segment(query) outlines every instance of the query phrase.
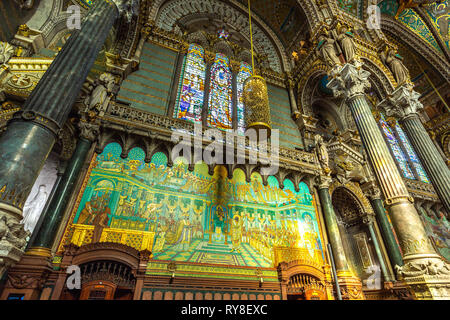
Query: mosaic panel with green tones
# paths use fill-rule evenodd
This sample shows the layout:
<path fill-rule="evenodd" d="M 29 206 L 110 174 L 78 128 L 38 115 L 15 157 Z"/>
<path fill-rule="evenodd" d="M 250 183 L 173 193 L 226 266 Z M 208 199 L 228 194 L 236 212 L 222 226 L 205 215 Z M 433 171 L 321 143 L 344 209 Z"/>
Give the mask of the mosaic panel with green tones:
<path fill-rule="evenodd" d="M 158 114 L 165 115 L 168 104 L 169 104 L 170 90 L 175 67 L 177 54 L 173 51 L 152 43 L 145 43 L 142 53 L 139 70 L 133 73 L 124 81 L 118 94 L 118 99 L 129 103 L 134 107 L 141 110 Z"/>
<path fill-rule="evenodd" d="M 289 95 L 287 89 L 268 84 L 269 103 L 271 112 L 272 128 L 279 130 L 280 138 L 280 146 L 287 147 L 293 149 L 298 148 L 303 149 L 304 146 L 302 142 L 301 135 L 297 126 L 291 117 L 291 111 Z"/>

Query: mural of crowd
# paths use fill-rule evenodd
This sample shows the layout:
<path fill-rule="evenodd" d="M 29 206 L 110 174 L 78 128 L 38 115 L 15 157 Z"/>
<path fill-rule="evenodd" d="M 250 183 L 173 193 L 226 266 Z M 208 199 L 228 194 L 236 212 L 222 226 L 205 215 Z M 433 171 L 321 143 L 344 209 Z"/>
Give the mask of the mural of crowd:
<path fill-rule="evenodd" d="M 126 160 L 120 157 L 122 150 L 118 143 L 110 143 L 94 161 L 92 171 L 73 220 L 76 225 L 94 225 L 93 243 L 99 241 L 104 228 L 116 228 L 126 230 L 139 230 L 156 234 L 152 250 L 154 259 L 249 266 L 272 267 L 274 262 L 274 247 L 303 248 L 313 258 L 323 257 L 322 244 L 313 199 L 305 183 L 300 183 L 298 193 L 290 180 L 284 180 L 284 189 L 281 189 L 276 177 L 269 177 L 268 184 L 264 187 L 261 176 L 257 173 L 252 173 L 250 182 L 246 182 L 244 172 L 240 169 L 234 170 L 232 179 L 228 179 L 226 168 L 222 166 L 216 166 L 213 176 L 208 173 L 208 166 L 203 163 L 196 164 L 193 172 L 189 171 L 187 161 L 183 158 L 177 158 L 172 167 L 168 167 L 166 154 L 159 152 L 154 154 L 150 163 L 144 163 L 145 154 L 139 147 L 130 151 Z"/>

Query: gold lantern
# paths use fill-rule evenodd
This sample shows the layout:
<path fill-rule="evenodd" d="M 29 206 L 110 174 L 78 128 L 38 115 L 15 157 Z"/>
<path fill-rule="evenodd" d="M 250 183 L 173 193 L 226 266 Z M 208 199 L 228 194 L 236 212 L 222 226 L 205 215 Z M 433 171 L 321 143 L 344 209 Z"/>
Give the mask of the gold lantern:
<path fill-rule="evenodd" d="M 245 111 L 244 115 L 245 125 L 247 129 L 255 129 L 257 133 L 263 129 L 267 130 L 267 137 L 270 137 L 271 131 L 271 121 L 267 86 L 265 79 L 259 76 L 251 76 L 244 82 L 243 97 L 243 102 L 245 107 Z"/>
<path fill-rule="evenodd" d="M 271 134 L 271 120 L 267 85 L 265 79 L 260 76 L 255 75 L 254 58 L 251 15 L 250 0 L 248 0 L 249 21 L 250 31 L 250 37 L 252 61 L 252 76 L 247 79 L 244 83 L 243 94 L 243 102 L 245 107 L 244 118 L 246 129 L 254 129 L 257 133 L 259 137 L 260 130 L 267 130 L 267 138 L 269 138 Z"/>

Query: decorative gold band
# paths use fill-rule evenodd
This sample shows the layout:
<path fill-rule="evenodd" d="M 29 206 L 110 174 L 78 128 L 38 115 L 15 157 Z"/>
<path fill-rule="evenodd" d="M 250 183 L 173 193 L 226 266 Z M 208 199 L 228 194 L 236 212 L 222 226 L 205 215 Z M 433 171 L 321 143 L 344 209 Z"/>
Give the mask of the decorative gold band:
<path fill-rule="evenodd" d="M 25 254 L 30 255 L 40 256 L 47 257 L 51 257 L 51 251 L 49 248 L 41 247 L 32 247 L 25 252 Z"/>

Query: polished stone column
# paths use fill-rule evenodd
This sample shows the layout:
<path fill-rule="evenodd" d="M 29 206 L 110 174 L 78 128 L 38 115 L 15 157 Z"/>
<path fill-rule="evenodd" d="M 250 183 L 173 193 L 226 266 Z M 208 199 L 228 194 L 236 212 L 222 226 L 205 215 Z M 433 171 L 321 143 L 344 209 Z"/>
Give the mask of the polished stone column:
<path fill-rule="evenodd" d="M 386 246 L 387 252 L 392 266 L 394 267 L 397 265 L 401 266 L 404 264 L 400 250 L 396 240 L 385 210 L 384 208 L 380 190 L 374 184 L 374 182 L 371 182 L 367 184 L 369 188 L 365 191 L 365 195 L 369 198 L 373 209 L 375 213 L 376 220 L 380 229 L 382 237 Z"/>
<path fill-rule="evenodd" d="M 117 6 L 111 1 L 97 1 L 84 18 L 81 30 L 75 30 L 27 100 L 22 110 L 16 114 L 9 124 L 6 131 L 0 136 L 0 219 L 5 219 L 11 231 L 7 238 L 1 240 L 2 244 L 0 250 L 0 275 L 4 270 L 4 266 L 17 262 L 26 243 L 24 241 L 26 234 L 20 228 L 19 222 L 22 218 L 22 208 L 43 165 L 55 142 L 58 137 L 85 80 L 107 36 L 119 14 Z"/>
<path fill-rule="evenodd" d="M 379 261 L 381 270 L 384 280 L 388 282 L 392 281 L 391 277 L 383 257 L 381 249 L 374 227 L 375 217 L 371 215 L 368 215 L 363 218 L 363 223 L 367 225 L 375 250 L 377 257 Z"/>
<path fill-rule="evenodd" d="M 286 85 L 288 90 L 290 102 L 291 112 L 291 117 L 294 119 L 298 119 L 301 115 L 298 109 L 297 102 L 295 98 L 294 90 L 295 84 L 294 80 L 290 74 L 287 74 Z"/>
<path fill-rule="evenodd" d="M 327 177 L 321 177 L 321 182 L 318 187 L 319 198 L 325 220 L 326 227 L 329 241 L 332 247 L 336 268 L 338 273 L 343 271 L 345 272 L 350 271 L 347 260 L 345 254 L 344 248 L 340 234 L 337 222 L 336 214 L 333 207 L 331 198 L 329 190 L 329 186 L 331 182 L 331 179 Z"/>
<path fill-rule="evenodd" d="M 420 94 L 414 91 L 412 85 L 406 83 L 394 91 L 393 94 L 383 101 L 380 105 L 385 111 L 388 116 L 393 116 L 397 117 L 420 160 L 437 194 L 448 212 L 450 212 L 450 171 L 429 135 L 421 122 L 418 114 L 418 110 L 423 109 L 423 105 L 419 101 Z"/>
<path fill-rule="evenodd" d="M 81 123 L 80 126 L 83 127 L 81 136 L 78 141 L 76 148 L 69 162 L 66 167 L 65 171 L 52 199 L 47 208 L 47 210 L 42 213 L 44 217 L 43 222 L 34 239 L 28 246 L 27 254 L 32 255 L 45 255 L 50 256 L 52 247 L 58 230 L 63 217 L 74 191 L 85 161 L 93 142 L 98 134 L 98 127 L 88 123 Z"/>
<path fill-rule="evenodd" d="M 426 272 L 426 267 L 430 262 L 436 265 L 442 262 L 429 241 L 422 223 L 413 204 L 413 199 L 410 195 L 385 142 L 381 132 L 378 127 L 365 96 L 365 90 L 371 86 L 368 80 L 370 73 L 362 69 L 362 65 L 359 61 L 354 64 L 346 64 L 342 67 L 337 66 L 333 69 L 328 87 L 333 90 L 335 95 L 343 95 L 351 111 L 368 157 L 368 161 L 372 168 L 382 192 L 395 230 L 401 246 L 405 263 L 404 267 L 397 267 L 397 272 L 401 274 L 413 274 L 409 272 L 419 267 Z"/>

